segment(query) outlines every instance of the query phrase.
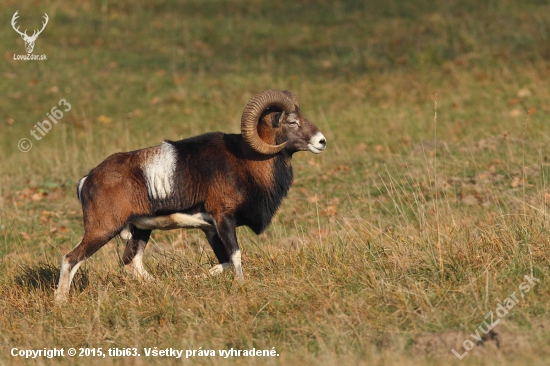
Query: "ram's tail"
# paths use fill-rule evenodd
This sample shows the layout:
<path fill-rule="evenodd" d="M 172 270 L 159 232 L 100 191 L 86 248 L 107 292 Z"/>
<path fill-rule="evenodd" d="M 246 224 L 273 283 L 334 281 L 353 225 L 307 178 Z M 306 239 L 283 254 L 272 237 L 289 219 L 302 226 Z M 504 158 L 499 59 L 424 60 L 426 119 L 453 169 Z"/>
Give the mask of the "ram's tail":
<path fill-rule="evenodd" d="M 77 196 L 82 205 L 83 204 L 82 200 L 82 196 L 81 194 L 83 186 L 85 181 L 88 176 L 87 175 L 82 178 L 81 179 L 78 184 L 77 189 Z"/>

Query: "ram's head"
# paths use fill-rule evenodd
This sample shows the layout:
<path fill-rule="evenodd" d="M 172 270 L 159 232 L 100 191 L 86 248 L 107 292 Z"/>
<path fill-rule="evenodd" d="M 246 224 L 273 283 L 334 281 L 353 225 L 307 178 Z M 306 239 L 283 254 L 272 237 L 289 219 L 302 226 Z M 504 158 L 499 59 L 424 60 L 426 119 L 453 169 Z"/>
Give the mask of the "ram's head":
<path fill-rule="evenodd" d="M 321 153 L 326 147 L 326 139 L 316 126 L 302 115 L 297 97 L 289 90 L 281 91 L 267 90 L 257 95 L 250 100 L 245 108 L 241 121 L 241 131 L 244 139 L 257 153 L 268 155 L 276 154 L 284 149 L 291 154 L 297 151 L 310 151 L 314 153 Z"/>

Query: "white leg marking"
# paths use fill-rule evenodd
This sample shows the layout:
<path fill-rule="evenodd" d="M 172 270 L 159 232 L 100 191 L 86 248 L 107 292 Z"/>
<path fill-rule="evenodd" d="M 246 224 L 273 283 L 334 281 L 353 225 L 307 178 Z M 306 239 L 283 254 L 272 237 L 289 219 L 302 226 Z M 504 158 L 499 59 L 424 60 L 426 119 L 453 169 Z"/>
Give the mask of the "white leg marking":
<path fill-rule="evenodd" d="M 218 264 L 212 267 L 209 271 L 210 275 L 214 276 L 218 275 L 222 273 L 226 270 L 231 267 L 231 263 L 227 262 L 219 264 Z"/>
<path fill-rule="evenodd" d="M 242 251 L 238 250 L 236 252 L 231 255 L 231 261 L 235 269 L 236 274 L 239 281 L 239 282 L 243 282 L 244 277 L 243 276 L 242 268 L 241 263 L 241 252 Z"/>
<path fill-rule="evenodd" d="M 77 263 L 71 270 L 69 273 L 68 269 L 69 265 L 68 261 L 64 255 L 62 262 L 59 281 L 58 286 L 55 292 L 55 302 L 63 302 L 67 300 L 72 280 L 76 272 L 82 263 L 82 261 Z"/>
<path fill-rule="evenodd" d="M 130 230 L 130 226 L 128 223 L 122 230 L 119 234 L 120 237 L 124 240 L 129 240 L 132 238 L 132 234 Z"/>
<path fill-rule="evenodd" d="M 130 264 L 132 273 L 137 279 L 141 280 L 145 280 L 149 281 L 154 280 L 154 277 L 149 274 L 144 267 L 142 260 L 145 248 L 145 243 L 140 241 L 137 251 L 135 255 Z"/>

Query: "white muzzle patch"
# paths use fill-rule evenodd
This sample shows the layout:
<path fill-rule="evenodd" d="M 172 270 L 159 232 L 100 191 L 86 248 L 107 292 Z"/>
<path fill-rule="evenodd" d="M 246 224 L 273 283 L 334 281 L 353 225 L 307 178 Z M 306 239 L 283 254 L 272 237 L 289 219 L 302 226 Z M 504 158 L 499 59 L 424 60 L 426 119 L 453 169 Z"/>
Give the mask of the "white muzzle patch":
<path fill-rule="evenodd" d="M 322 152 L 326 147 L 326 139 L 324 135 L 320 132 L 318 132 L 313 136 L 312 136 L 309 143 L 308 144 L 308 150 L 312 152 L 317 154 Z"/>

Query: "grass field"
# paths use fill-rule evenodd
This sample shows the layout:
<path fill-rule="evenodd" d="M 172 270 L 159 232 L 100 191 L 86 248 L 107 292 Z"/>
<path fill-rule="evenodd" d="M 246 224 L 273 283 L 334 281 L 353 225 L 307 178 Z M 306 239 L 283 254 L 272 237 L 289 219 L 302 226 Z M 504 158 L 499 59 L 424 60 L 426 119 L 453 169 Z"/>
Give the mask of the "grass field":
<path fill-rule="evenodd" d="M 0 97 L 0 364 L 176 364 L 177 358 L 144 356 L 144 348 L 196 350 L 196 356 L 184 359 L 185 364 L 438 365 L 547 365 L 550 359 L 550 286 L 548 205 L 550 201 L 550 84 L 550 4 L 544 0 L 518 1 L 428 0 L 408 2 L 214 0 L 170 1 L 5 1 L 0 6 L 2 51 Z M 143 261 L 156 279 L 153 285 L 137 282 L 118 265 L 125 244 L 118 239 L 110 242 L 79 269 L 69 303 L 55 307 L 52 299 L 62 256 L 78 243 L 83 233 L 82 213 L 74 190 L 79 179 L 109 155 L 211 131 L 238 132 L 242 109 L 254 94 L 267 89 L 291 89 L 299 98 L 303 113 L 323 131 L 329 144 L 324 154 L 298 153 L 293 160 L 295 183 L 268 231 L 257 237 L 244 227 L 238 230 L 246 282 L 239 287 L 231 271 L 219 277 L 204 276 L 216 260 L 203 234 L 193 231 L 154 232 Z M 63 357 L 33 361 L 11 356 L 11 350 L 54 348 L 137 348 L 142 357 Z M 21 28 L 38 29 L 44 12 L 50 22 L 36 41 L 34 55 L 47 54 L 47 61 L 15 61 L 13 54 L 25 54 L 23 42 L 9 24 L 17 9 Z M 63 99 L 72 106 L 39 142 L 28 132 Z M 225 350 L 276 349 L 277 357 L 247 357 L 199 356 L 198 350 Z M 484 334 L 491 310 L 496 320 L 502 302 L 510 308 L 490 333 Z M 32 150 L 22 153 L 17 146 L 22 137 L 32 140 Z M 472 347 L 461 361 L 450 350 L 464 355 L 465 347 Z M 531 280 L 529 292 L 525 292 L 526 274 Z"/>

